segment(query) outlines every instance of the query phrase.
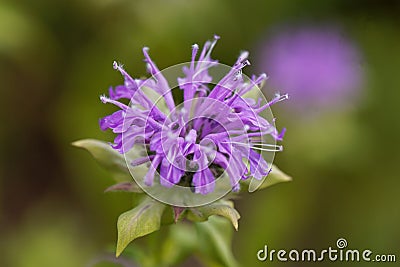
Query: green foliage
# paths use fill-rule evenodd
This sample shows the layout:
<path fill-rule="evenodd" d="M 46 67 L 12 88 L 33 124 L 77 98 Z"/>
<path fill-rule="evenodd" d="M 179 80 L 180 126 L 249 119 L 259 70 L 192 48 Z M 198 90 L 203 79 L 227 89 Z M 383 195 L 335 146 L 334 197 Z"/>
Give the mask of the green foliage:
<path fill-rule="evenodd" d="M 198 232 L 198 236 L 199 240 L 198 244 L 200 252 L 206 257 L 201 259 L 209 265 L 214 266 L 216 263 L 223 266 L 235 267 L 239 265 L 235 259 L 231 250 L 232 228 L 228 226 L 229 222 L 223 218 L 212 216 L 207 222 L 197 223 L 196 228 Z"/>
<path fill-rule="evenodd" d="M 249 192 L 255 192 L 253 191 L 264 189 L 271 186 L 279 183 L 292 181 L 292 178 L 280 170 L 277 166 L 273 165 L 271 171 L 263 180 L 259 181 L 253 178 L 254 179 L 248 179 L 242 182 L 242 190 L 247 188 Z"/>
<path fill-rule="evenodd" d="M 144 236 L 153 232 L 160 228 L 161 220 L 162 215 L 166 205 L 163 204 L 148 197 L 146 197 L 139 205 L 131 210 L 124 213 L 119 216 L 117 224 L 118 236 L 116 255 L 118 257 L 130 242 L 139 237 Z"/>
<path fill-rule="evenodd" d="M 84 139 L 73 142 L 72 145 L 77 147 L 86 149 L 95 159 L 99 164 L 112 174 L 114 178 L 117 182 L 128 181 L 132 181 L 129 171 L 126 164 L 124 156 L 120 154 L 109 145 L 108 143 L 101 141 L 93 139 Z"/>
<path fill-rule="evenodd" d="M 195 221 L 204 221 L 208 220 L 210 216 L 214 215 L 218 215 L 224 217 L 230 221 L 236 230 L 238 230 L 238 220 L 240 219 L 240 215 L 237 210 L 233 206 L 233 202 L 224 200 L 222 200 L 200 207 L 194 208 L 190 208 L 188 214 L 188 219 Z"/>

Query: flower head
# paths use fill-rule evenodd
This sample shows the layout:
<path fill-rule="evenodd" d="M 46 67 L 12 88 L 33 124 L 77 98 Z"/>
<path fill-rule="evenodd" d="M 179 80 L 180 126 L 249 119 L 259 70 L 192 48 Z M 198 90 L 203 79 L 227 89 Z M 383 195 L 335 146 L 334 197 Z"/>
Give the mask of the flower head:
<path fill-rule="evenodd" d="M 267 72 L 271 77 L 270 83 L 275 87 L 282 88 L 290 94 L 293 98 L 293 103 L 292 107 L 306 107 L 336 105 L 342 103 L 348 98 L 353 95 L 360 85 L 361 81 L 361 71 L 359 67 L 359 55 L 356 47 L 337 30 L 329 27 L 305 27 L 282 30 L 271 37 L 270 40 L 262 44 L 260 57 L 259 68 Z"/>
<path fill-rule="evenodd" d="M 211 53 L 219 37 L 215 35 L 214 40 L 206 42 L 200 52 L 199 45 L 193 45 L 191 61 L 182 68 L 183 77 L 177 77 L 177 86 L 183 93 L 183 103 L 178 104 L 172 93 L 172 88 L 166 78 L 149 56 L 149 49 L 144 47 L 143 51 L 148 72 L 153 76 L 148 79 L 134 79 L 118 64 L 114 62 L 114 68 L 122 74 L 125 80 L 124 84 L 109 90 L 109 97 L 101 96 L 101 102 L 115 104 L 119 110 L 101 119 L 99 127 L 103 130 L 110 129 L 117 134 L 112 147 L 121 153 L 127 153 L 137 145 L 142 145 L 146 153 L 130 162 L 133 167 L 147 163 L 149 167 L 143 178 L 144 185 L 150 186 L 157 182 L 166 187 L 177 185 L 190 187 L 194 193 L 207 194 L 214 191 L 216 180 L 224 171 L 229 177 L 232 190 L 238 190 L 240 180 L 252 177 L 260 180 L 267 175 L 271 167 L 262 156 L 263 151 L 279 151 L 282 147 L 275 145 L 275 141 L 281 141 L 285 130 L 278 132 L 274 126 L 274 122 L 262 117 L 261 113 L 275 103 L 288 97 L 277 95 L 272 101 L 261 104 L 263 99 L 253 99 L 244 96 L 266 80 L 266 75 L 254 76 L 250 80 L 246 80 L 241 70 L 249 64 L 247 52 L 242 52 L 234 65 L 214 84 L 210 69 L 219 64 L 216 60 L 211 59 Z M 149 97 L 146 91 L 158 94 L 168 110 L 163 110 L 158 103 Z M 263 144 L 265 135 L 273 139 L 274 144 Z M 127 99 L 131 102 L 126 105 L 123 99 Z"/>

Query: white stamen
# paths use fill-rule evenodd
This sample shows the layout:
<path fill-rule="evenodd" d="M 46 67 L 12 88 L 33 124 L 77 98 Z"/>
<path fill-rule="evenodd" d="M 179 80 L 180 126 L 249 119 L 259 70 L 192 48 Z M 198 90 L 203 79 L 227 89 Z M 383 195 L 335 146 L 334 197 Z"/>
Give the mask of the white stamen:
<path fill-rule="evenodd" d="M 115 61 L 113 61 L 113 67 L 114 69 L 118 69 L 119 66 L 117 62 Z"/>
<path fill-rule="evenodd" d="M 194 71 L 194 64 L 198 50 L 199 50 L 199 46 L 197 44 L 193 44 L 195 45 L 192 45 L 192 56 L 190 66 L 191 70 Z"/>
<path fill-rule="evenodd" d="M 125 72 L 125 70 L 123 68 L 123 64 L 119 63 L 118 63 L 115 61 L 113 61 L 113 67 L 114 69 L 120 71 L 123 75 Z"/>
<path fill-rule="evenodd" d="M 246 66 L 251 65 L 250 61 L 248 60 L 244 61 L 242 64 L 242 68 L 244 68 Z"/>
<path fill-rule="evenodd" d="M 280 148 L 283 146 L 281 145 L 270 144 L 262 143 L 257 143 L 251 142 L 252 145 L 260 146 L 269 147 Z"/>
<path fill-rule="evenodd" d="M 262 73 L 259 78 L 262 80 L 267 80 L 269 77 L 266 73 Z"/>
<path fill-rule="evenodd" d="M 242 145 L 248 147 L 252 149 L 263 151 L 272 152 L 278 152 L 283 150 L 283 146 L 281 145 L 277 145 L 261 143 L 245 143 L 237 142 L 231 141 L 233 142 L 222 142 L 220 143 L 225 143 L 229 144 L 229 143 L 233 144 L 237 144 Z M 256 146 L 262 146 L 260 147 L 256 147 Z M 252 145 L 257 145 L 255 146 Z"/>
<path fill-rule="evenodd" d="M 278 152 L 283 151 L 283 146 L 279 146 L 275 149 L 262 148 L 256 147 L 251 147 L 253 146 L 249 147 L 255 150 L 270 152 Z"/>
<path fill-rule="evenodd" d="M 275 101 L 274 101 L 275 103 L 285 100 L 289 98 L 289 95 L 287 93 L 283 95 L 280 95 L 279 93 L 275 95 L 277 97 L 275 98 L 279 98 Z"/>
<path fill-rule="evenodd" d="M 210 55 L 217 42 L 220 38 L 218 35 L 214 35 L 214 39 L 211 43 L 209 50 L 208 50 L 206 55 L 205 58 L 208 58 Z"/>
<path fill-rule="evenodd" d="M 247 51 L 242 51 L 239 56 L 240 61 L 242 61 L 248 58 L 249 54 L 249 52 Z"/>
<path fill-rule="evenodd" d="M 100 99 L 103 103 L 107 103 L 109 101 L 109 97 L 108 99 L 105 95 L 100 95 Z"/>

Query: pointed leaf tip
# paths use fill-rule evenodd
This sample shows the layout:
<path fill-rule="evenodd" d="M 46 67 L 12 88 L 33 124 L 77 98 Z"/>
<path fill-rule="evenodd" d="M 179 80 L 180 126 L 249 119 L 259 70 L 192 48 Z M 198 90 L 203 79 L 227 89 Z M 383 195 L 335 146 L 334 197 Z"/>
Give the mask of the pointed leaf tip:
<path fill-rule="evenodd" d="M 251 193 L 257 190 L 263 189 L 282 182 L 287 182 L 292 181 L 292 177 L 286 174 L 280 170 L 277 166 L 273 165 L 270 172 L 264 179 L 260 181 L 253 178 L 251 179 L 248 190 Z"/>
<path fill-rule="evenodd" d="M 118 257 L 128 245 L 131 242 L 135 239 L 139 237 L 144 236 L 158 230 L 160 227 L 161 221 L 161 217 L 166 205 L 163 204 L 148 197 L 146 197 L 138 206 L 120 215 L 118 219 L 117 226 L 118 238 L 117 242 L 116 257 Z"/>
<path fill-rule="evenodd" d="M 237 221 L 240 219 L 240 215 L 238 211 L 233 207 L 233 202 L 229 201 L 222 200 L 205 206 L 190 209 L 191 213 L 188 216 L 188 218 L 194 221 L 207 221 L 210 216 L 214 215 L 218 215 L 224 217 L 230 221 L 237 232 L 239 226 Z"/>

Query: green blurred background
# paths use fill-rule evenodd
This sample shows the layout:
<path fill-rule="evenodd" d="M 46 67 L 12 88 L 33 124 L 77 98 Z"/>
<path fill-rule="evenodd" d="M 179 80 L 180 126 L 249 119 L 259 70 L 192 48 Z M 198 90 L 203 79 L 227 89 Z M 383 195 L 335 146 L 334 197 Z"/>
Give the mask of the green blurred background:
<path fill-rule="evenodd" d="M 111 141 L 113 135 L 99 131 L 98 119 L 114 110 L 111 106 L 101 104 L 97 96 L 107 92 L 109 86 L 123 83 L 120 75 L 112 69 L 113 59 L 122 62 L 131 74 L 137 77 L 146 75 L 141 48 L 148 45 L 160 69 L 189 60 L 192 43 L 201 44 L 216 33 L 222 37 L 212 56 L 223 63 L 232 64 L 241 50 L 250 50 L 250 61 L 256 61 L 259 44 L 278 25 L 287 25 L 332 23 L 339 26 L 358 47 L 363 59 L 360 63 L 364 73 L 364 81 L 358 99 L 345 107 L 318 110 L 318 115 L 311 116 L 290 110 L 290 100 L 273 107 L 279 129 L 287 126 L 288 132 L 284 141 L 285 151 L 276 155 L 276 163 L 295 180 L 236 200 L 241 216 L 239 232 L 235 233 L 233 248 L 235 256 L 245 266 L 308 266 L 300 263 L 258 262 L 255 253 L 265 245 L 277 249 L 318 249 L 333 246 L 339 237 L 346 238 L 351 248 L 370 249 L 377 253 L 393 253 L 400 257 L 400 177 L 399 172 L 400 150 L 400 104 L 400 1 L 377 1 L 314 0 L 298 1 L 219 1 L 105 0 L 73 1 L 27 0 L 13 1 L 1 0 L 0 5 L 0 57 L 1 115 L 0 206 L 0 266 L 21 267 L 36 266 L 45 267 L 84 266 L 113 248 L 116 238 L 116 219 L 120 213 L 130 208 L 131 198 L 124 194 L 103 194 L 103 189 L 112 184 L 110 177 L 87 153 L 71 147 L 70 142 L 84 138 L 95 138 Z M 259 71 L 252 65 L 243 72 L 248 74 Z M 324 266 L 341 266 L 347 264 L 323 262 Z M 353 262 L 350 266 L 365 266 Z M 396 266 L 382 263 L 378 266 Z M 190 261 L 190 266 L 197 266 L 195 262 Z"/>

